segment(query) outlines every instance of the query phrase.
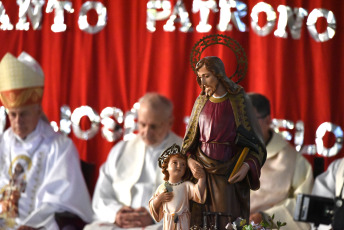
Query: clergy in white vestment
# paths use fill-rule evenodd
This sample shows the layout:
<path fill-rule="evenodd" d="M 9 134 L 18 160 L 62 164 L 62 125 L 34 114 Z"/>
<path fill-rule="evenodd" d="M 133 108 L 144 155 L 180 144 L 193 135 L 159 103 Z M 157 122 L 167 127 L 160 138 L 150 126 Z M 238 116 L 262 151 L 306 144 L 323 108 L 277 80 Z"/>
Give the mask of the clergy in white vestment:
<path fill-rule="evenodd" d="M 140 106 L 138 113 L 138 135 L 134 138 L 128 141 L 124 141 L 120 142 L 112 148 L 105 163 L 101 166 L 98 179 L 93 196 L 92 205 L 95 215 L 95 222 L 85 227 L 85 229 L 136 229 L 134 228 L 157 229 L 162 228 L 162 223 L 155 223 L 149 213 L 149 200 L 157 188 L 163 181 L 163 175 L 158 167 L 158 158 L 165 149 L 173 144 L 181 145 L 182 139 L 172 132 L 171 128 L 173 121 L 173 107 L 171 101 L 165 97 L 156 93 L 148 93 L 139 100 Z"/>
<path fill-rule="evenodd" d="M 81 171 L 78 153 L 72 141 L 67 137 L 54 131 L 43 114 L 41 106 L 44 83 L 44 74 L 38 63 L 27 53 L 24 52 L 17 58 L 8 52 L 2 59 L 0 65 L 0 99 L 7 112 L 10 123 L 10 127 L 0 136 L 0 230 L 23 229 L 39 229 L 58 230 L 59 227 L 54 217 L 55 213 L 68 212 L 76 215 L 86 222 L 90 222 L 92 218 L 92 211 L 90 197 Z"/>
<path fill-rule="evenodd" d="M 312 192 L 312 194 L 317 196 L 331 198 L 340 197 L 338 198 L 344 199 L 344 158 L 341 158 L 336 160 L 330 164 L 326 171 L 316 177 L 314 185 Z M 333 229 L 331 228 L 333 227 L 321 224 L 320 225 L 317 229 L 320 230 L 328 230 Z M 315 229 L 314 225 L 312 229 Z M 343 218 L 340 219 L 343 221 Z"/>
<path fill-rule="evenodd" d="M 311 226 L 307 223 L 295 221 L 293 217 L 296 204 L 296 198 L 298 193 L 310 194 L 313 186 L 313 174 L 311 165 L 302 155 L 295 150 L 295 148 L 278 133 L 274 132 L 271 128 L 270 103 L 268 99 L 263 95 L 256 93 L 249 93 L 248 95 L 251 101 L 260 126 L 261 128 L 267 152 L 267 158 L 265 163 L 261 170 L 260 183 L 260 189 L 256 191 L 251 191 L 250 198 L 251 203 L 250 210 L 250 220 L 258 224 L 262 220 L 274 216 L 275 221 L 285 222 L 287 224 L 281 228 L 284 230 L 309 230 Z"/>

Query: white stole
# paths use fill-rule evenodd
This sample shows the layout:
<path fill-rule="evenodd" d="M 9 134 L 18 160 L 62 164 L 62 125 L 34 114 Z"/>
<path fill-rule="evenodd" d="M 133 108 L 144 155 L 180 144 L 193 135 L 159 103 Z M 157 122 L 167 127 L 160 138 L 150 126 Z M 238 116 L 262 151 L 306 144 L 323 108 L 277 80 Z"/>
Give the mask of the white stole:
<path fill-rule="evenodd" d="M 339 197 L 344 198 L 344 193 L 343 189 L 344 183 L 344 157 L 341 161 L 336 174 L 336 197 Z"/>
<path fill-rule="evenodd" d="M 144 161 L 146 149 L 145 143 L 141 139 L 137 137 L 127 142 L 120 157 L 116 165 L 117 167 L 115 171 L 116 172 L 113 176 L 113 184 L 112 184 L 114 192 L 119 201 L 125 205 L 130 207 L 132 197 L 131 194 L 131 189 L 138 180 L 141 174 L 142 169 Z"/>
<path fill-rule="evenodd" d="M 147 148 L 141 137 L 137 136 L 134 139 L 130 140 L 126 143 L 121 151 L 123 151 L 120 156 L 115 167 L 117 167 L 113 176 L 113 181 L 112 186 L 116 197 L 123 205 L 127 206 L 131 206 L 132 198 L 131 189 L 140 178 L 145 159 L 146 149 Z M 166 148 L 170 146 L 175 143 L 179 145 L 181 144 L 182 140 L 179 136 L 175 135 L 173 132 L 169 132 L 167 138 L 163 141 L 162 145 L 164 146 L 161 152 Z M 155 183 L 156 189 L 163 181 L 164 174 L 159 169 L 154 176 L 156 185 Z"/>

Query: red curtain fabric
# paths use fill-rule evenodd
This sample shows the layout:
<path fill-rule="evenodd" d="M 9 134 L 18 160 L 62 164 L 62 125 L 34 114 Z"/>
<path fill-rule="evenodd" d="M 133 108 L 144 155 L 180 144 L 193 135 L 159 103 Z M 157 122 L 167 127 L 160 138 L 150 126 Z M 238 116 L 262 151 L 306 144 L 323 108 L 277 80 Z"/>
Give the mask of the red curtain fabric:
<path fill-rule="evenodd" d="M 247 15 L 242 18 L 242 22 L 246 24 L 248 31 L 242 32 L 233 26 L 232 31 L 221 32 L 216 28 L 220 17 L 220 11 L 216 12 L 210 11 L 208 22 L 213 28 L 207 33 L 198 32 L 196 28 L 200 21 L 200 12 L 192 13 L 192 1 L 186 0 L 182 1 L 189 16 L 192 32 L 180 32 L 181 22 L 175 21 L 176 31 L 168 32 L 162 28 L 168 20 L 156 21 L 156 32 L 149 31 L 146 26 L 148 0 L 96 0 L 107 9 L 107 22 L 105 27 L 97 33 L 92 34 L 82 31 L 78 26 L 79 13 L 86 0 L 72 0 L 74 13 L 64 12 L 64 21 L 67 27 L 65 31 L 56 33 L 50 30 L 55 18 L 54 12 L 46 14 L 47 0 L 42 9 L 41 29 L 34 30 L 30 20 L 30 27 L 28 31 L 12 30 L 0 30 L 0 57 L 7 52 L 17 55 L 25 51 L 34 57 L 41 65 L 46 76 L 43 104 L 44 111 L 50 120 L 60 123 L 60 108 L 67 104 L 72 110 L 85 105 L 89 106 L 99 113 L 106 107 L 116 107 L 125 112 L 129 111 L 142 95 L 147 92 L 156 91 L 170 98 L 174 104 L 175 121 L 173 130 L 182 137 L 185 131 L 184 118 L 190 115 L 193 103 L 200 91 L 190 64 L 191 47 L 204 36 L 219 33 L 235 38 L 243 47 L 248 57 L 248 71 L 246 77 L 240 84 L 249 92 L 258 92 L 267 96 L 271 101 L 272 117 L 296 122 L 300 120 L 304 122 L 304 145 L 315 145 L 316 131 L 323 122 L 330 122 L 344 129 L 344 91 L 340 89 L 344 84 L 343 60 L 344 48 L 342 44 L 344 32 L 344 2 L 332 0 L 265 0 L 264 2 L 272 6 L 277 15 L 276 24 L 271 32 L 264 36 L 259 36 L 251 27 L 251 10 L 261 1 L 253 0 L 243 0 L 247 7 Z M 323 42 L 314 41 L 307 28 L 307 16 L 303 19 L 300 39 L 293 39 L 288 28 L 288 38 L 281 38 L 274 35 L 279 17 L 278 8 L 281 4 L 293 8 L 301 7 L 310 12 L 315 9 L 325 9 L 334 13 L 336 21 L 335 34 L 333 38 Z M 114 143 L 106 140 L 99 129 L 97 135 L 87 141 L 77 138 L 72 131 L 70 135 L 77 147 L 83 160 L 94 163 L 99 167 L 105 160 Z M 217 45 L 205 50 L 202 56 L 213 55 L 223 58 L 229 75 L 233 74 L 236 64 L 234 55 L 228 47 Z M 15 26 L 19 19 L 19 7 L 14 0 L 2 0 L 2 4 L 8 15 L 11 23 Z M 91 9 L 87 15 L 91 25 L 97 24 L 97 13 Z M 335 141 L 329 132 L 325 137 L 325 147 L 332 147 Z M 343 156 L 342 150 L 335 157 L 325 158 L 325 167 L 333 160 Z M 259 14 L 259 25 L 263 27 L 267 20 L 265 15 Z M 321 33 L 328 25 L 320 20 L 317 27 Z M 172 8 L 176 7 L 177 0 L 170 0 Z M 313 164 L 314 156 L 305 156 Z M 289 132 L 295 134 L 295 128 Z"/>

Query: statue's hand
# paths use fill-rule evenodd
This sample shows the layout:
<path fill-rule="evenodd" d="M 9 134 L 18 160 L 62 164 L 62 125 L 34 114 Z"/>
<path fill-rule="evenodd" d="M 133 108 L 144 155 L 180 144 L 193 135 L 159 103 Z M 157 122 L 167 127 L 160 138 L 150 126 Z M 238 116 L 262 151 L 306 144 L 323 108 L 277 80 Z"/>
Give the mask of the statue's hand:
<path fill-rule="evenodd" d="M 188 161 L 188 165 L 193 175 L 196 179 L 202 178 L 204 176 L 204 172 L 203 167 L 200 163 L 195 160 L 191 158 L 189 158 Z"/>
<path fill-rule="evenodd" d="M 237 173 L 236 173 L 230 178 L 228 180 L 229 183 L 234 183 L 242 181 L 244 179 L 248 172 L 250 167 L 248 166 L 250 165 L 243 163 L 245 164 L 242 164 L 240 168 Z"/>

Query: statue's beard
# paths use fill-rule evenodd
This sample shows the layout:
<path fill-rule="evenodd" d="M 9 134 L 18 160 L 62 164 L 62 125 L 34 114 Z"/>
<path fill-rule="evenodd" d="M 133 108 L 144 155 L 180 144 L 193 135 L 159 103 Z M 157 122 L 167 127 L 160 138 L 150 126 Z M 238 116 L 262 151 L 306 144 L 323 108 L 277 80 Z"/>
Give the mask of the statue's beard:
<path fill-rule="evenodd" d="M 207 96 L 210 97 L 215 93 L 218 87 L 219 83 L 215 85 L 215 87 L 203 85 L 204 91 Z"/>

